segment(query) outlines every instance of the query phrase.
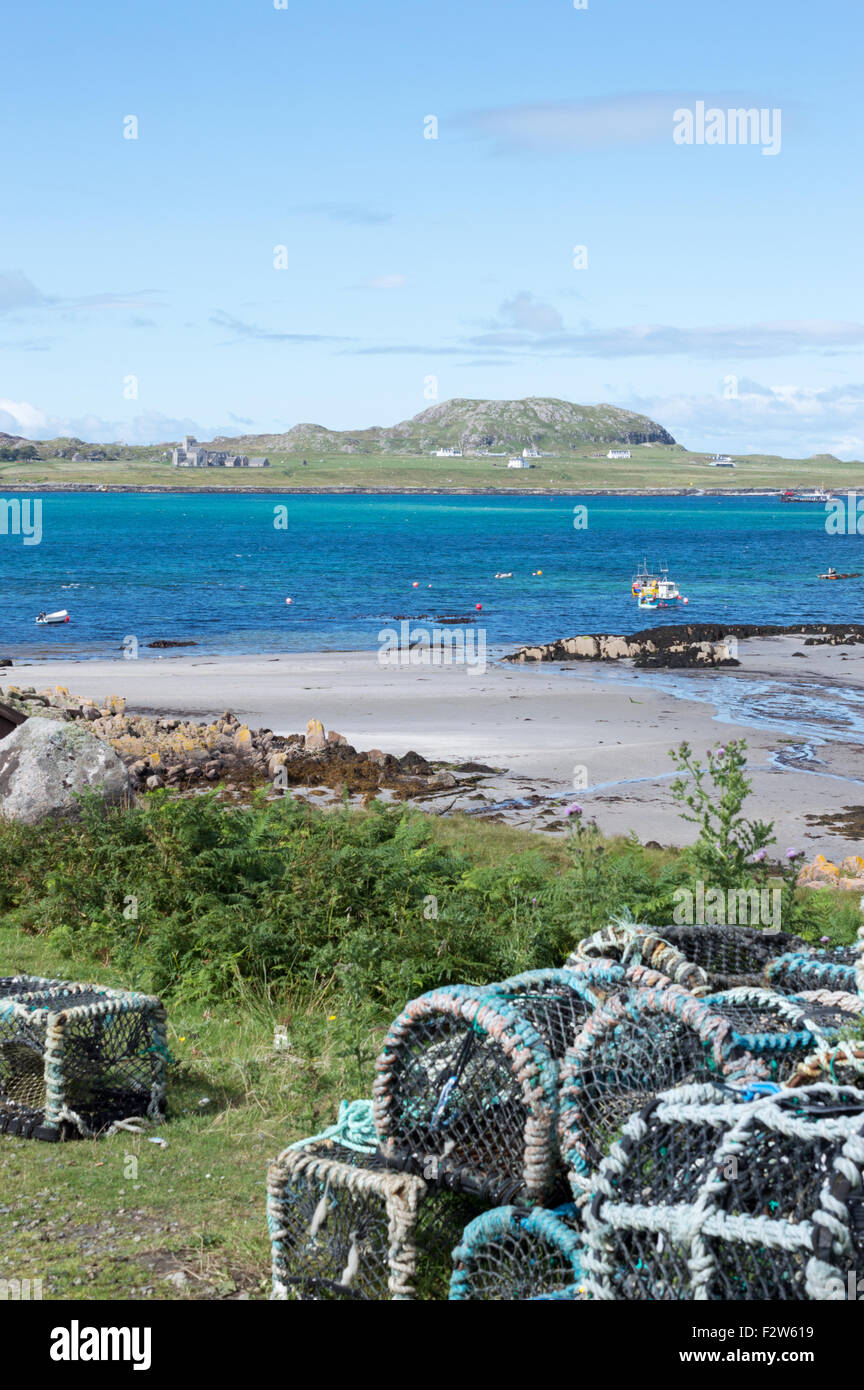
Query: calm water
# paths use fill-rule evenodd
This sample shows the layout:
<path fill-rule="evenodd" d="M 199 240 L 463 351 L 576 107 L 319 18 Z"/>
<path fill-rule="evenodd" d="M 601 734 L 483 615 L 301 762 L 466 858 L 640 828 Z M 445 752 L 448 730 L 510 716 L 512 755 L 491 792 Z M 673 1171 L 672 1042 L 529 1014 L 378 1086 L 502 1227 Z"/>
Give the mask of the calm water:
<path fill-rule="evenodd" d="M 714 621 L 765 622 L 864 620 L 864 579 L 830 584 L 816 580 L 819 571 L 864 569 L 864 537 L 828 537 L 822 506 L 785 506 L 772 498 L 559 498 L 356 496 L 43 494 L 42 543 L 25 547 L 20 536 L 0 535 L 0 570 L 4 595 L 0 653 L 61 652 L 67 655 L 105 655 L 118 650 L 127 633 L 146 643 L 158 638 L 196 640 L 203 652 L 240 652 L 376 648 L 379 629 L 395 618 L 471 613 L 485 625 L 489 647 L 550 639 L 585 631 L 631 631 L 657 622 Z M 664 560 L 690 602 L 686 610 L 641 614 L 630 596 L 630 577 L 644 555 L 651 564 Z M 35 627 L 36 613 L 66 607 L 73 621 L 50 630 Z M 588 506 L 588 529 L 573 529 L 573 506 L 581 500 Z M 287 505 L 287 530 L 274 528 L 274 507 Z M 494 580 L 495 571 L 513 571 L 513 579 Z"/>

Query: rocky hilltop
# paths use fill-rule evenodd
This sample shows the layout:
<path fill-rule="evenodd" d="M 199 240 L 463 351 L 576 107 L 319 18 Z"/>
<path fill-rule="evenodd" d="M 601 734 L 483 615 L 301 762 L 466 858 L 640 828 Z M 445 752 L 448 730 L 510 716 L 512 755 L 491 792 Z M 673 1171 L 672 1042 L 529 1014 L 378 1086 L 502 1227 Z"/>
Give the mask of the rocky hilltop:
<path fill-rule="evenodd" d="M 650 418 L 610 405 L 583 406 L 555 398 L 528 398 L 514 401 L 456 399 L 434 405 L 410 419 L 390 427 L 375 426 L 359 431 L 335 431 L 316 424 L 299 424 L 285 434 L 242 436 L 231 441 L 233 447 L 249 453 L 316 454 L 427 454 L 436 449 L 458 447 L 471 452 L 518 450 L 533 445 L 541 452 L 560 453 L 592 444 L 600 446 L 652 444 L 675 445 L 674 437 Z M 213 440 L 214 448 L 227 441 Z"/>

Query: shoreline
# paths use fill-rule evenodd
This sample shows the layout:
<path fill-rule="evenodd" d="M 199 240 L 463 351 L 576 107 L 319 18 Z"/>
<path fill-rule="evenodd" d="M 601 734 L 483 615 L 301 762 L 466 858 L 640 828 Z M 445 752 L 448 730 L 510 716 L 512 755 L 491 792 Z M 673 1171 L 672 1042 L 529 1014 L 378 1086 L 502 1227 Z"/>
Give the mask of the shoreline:
<path fill-rule="evenodd" d="M 577 799 L 606 835 L 631 834 L 666 845 L 683 845 L 695 837 L 668 793 L 674 770 L 668 751 L 686 740 L 701 758 L 709 747 L 732 737 L 747 739 L 752 793 L 748 813 L 775 822 L 779 853 L 791 845 L 835 859 L 861 850 L 861 831 L 847 816 L 864 805 L 864 653 L 862 648 L 808 648 L 804 664 L 795 637 L 742 639 L 742 666 L 733 670 L 639 671 L 624 663 L 552 662 L 520 667 L 496 659 L 480 672 L 459 665 L 382 668 L 375 652 L 318 652 L 234 657 L 187 653 L 135 660 L 40 661 L 7 669 L 0 685 L 66 686 L 71 693 L 103 700 L 110 694 L 125 695 L 130 712 L 210 720 L 229 709 L 248 725 L 284 734 L 300 732 L 313 717 L 361 750 L 384 749 L 398 756 L 413 750 L 434 763 L 480 763 L 489 770 L 470 784 L 417 805 L 434 813 L 461 812 L 505 821 L 520 828 L 565 833 L 564 805 Z"/>
<path fill-rule="evenodd" d="M 115 493 L 183 495 L 187 496 L 228 494 L 251 495 L 345 495 L 494 496 L 629 497 L 685 497 L 708 496 L 761 497 L 780 496 L 784 489 L 780 487 L 762 488 L 709 487 L 697 489 L 671 486 L 652 488 L 526 488 L 520 487 L 438 488 L 402 486 L 396 487 L 329 487 L 203 486 L 194 488 L 168 485 L 61 483 L 42 482 L 36 486 L 22 482 L 7 482 L 2 491 L 36 494 L 41 492 L 64 493 Z"/>

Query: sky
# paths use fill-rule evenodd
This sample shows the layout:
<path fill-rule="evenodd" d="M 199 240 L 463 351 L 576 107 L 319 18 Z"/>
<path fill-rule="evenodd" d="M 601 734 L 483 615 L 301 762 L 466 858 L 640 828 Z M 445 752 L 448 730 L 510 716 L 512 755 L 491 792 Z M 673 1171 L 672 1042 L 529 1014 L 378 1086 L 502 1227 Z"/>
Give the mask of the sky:
<path fill-rule="evenodd" d="M 860 67 L 864 18 L 850 0 L 707 0 L 444 0 L 149 0 L 146 5 L 50 1 L 6 10 L 1 105 L 3 186 L 0 241 L 0 430 L 40 440 L 69 433 L 91 440 L 137 443 L 285 430 L 302 421 L 340 429 L 393 424 L 444 400 L 552 396 L 584 404 L 610 403 L 649 414 L 691 449 L 864 458 L 864 311 L 860 265 L 862 126 Z M 764 111 L 764 124 L 733 145 L 728 110 Z M 710 140 L 683 142 L 703 103 Z"/>

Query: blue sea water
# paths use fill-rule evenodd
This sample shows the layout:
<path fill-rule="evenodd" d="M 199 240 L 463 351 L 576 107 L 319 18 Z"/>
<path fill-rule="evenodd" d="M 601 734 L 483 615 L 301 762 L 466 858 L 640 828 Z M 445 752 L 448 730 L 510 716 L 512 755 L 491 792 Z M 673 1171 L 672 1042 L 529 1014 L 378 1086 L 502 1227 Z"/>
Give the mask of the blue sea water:
<path fill-rule="evenodd" d="M 22 536 L 0 535 L 0 573 L 3 589 L 0 654 L 94 656 L 117 652 L 128 634 L 144 645 L 156 639 L 195 640 L 200 652 L 221 653 L 375 649 L 380 629 L 405 616 L 431 625 L 439 615 L 471 615 L 484 628 L 490 649 L 592 631 L 629 632 L 661 622 L 699 621 L 773 623 L 864 620 L 864 579 L 827 583 L 816 578 L 832 564 L 838 571 L 864 570 L 864 536 L 827 536 L 823 506 L 786 506 L 774 498 L 731 497 L 629 498 L 365 495 L 42 494 L 42 541 L 24 546 Z M 651 566 L 663 561 L 690 601 L 685 609 L 640 612 L 630 594 L 630 579 L 643 556 Z M 34 626 L 37 612 L 66 607 L 72 622 L 49 629 Z M 574 529 L 574 505 L 588 506 L 587 529 Z M 275 528 L 275 508 L 287 507 L 287 529 Z M 513 571 L 512 579 L 494 580 L 496 571 Z"/>

